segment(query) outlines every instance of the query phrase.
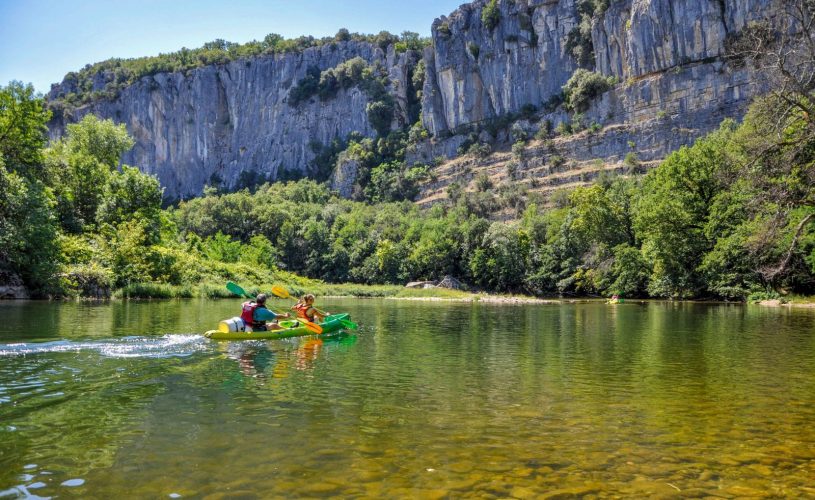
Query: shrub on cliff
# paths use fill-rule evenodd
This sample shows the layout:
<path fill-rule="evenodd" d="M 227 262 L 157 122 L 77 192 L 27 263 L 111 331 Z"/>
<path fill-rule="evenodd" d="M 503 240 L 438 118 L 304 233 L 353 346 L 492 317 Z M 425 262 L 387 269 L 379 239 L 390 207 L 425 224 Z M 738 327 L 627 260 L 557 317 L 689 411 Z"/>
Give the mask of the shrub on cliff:
<path fill-rule="evenodd" d="M 481 17 L 482 23 L 489 31 L 493 31 L 500 21 L 501 17 L 501 14 L 497 4 L 497 0 L 491 0 L 482 10 Z"/>
<path fill-rule="evenodd" d="M 589 71 L 581 68 L 577 70 L 563 87 L 564 98 L 568 108 L 577 112 L 582 112 L 587 110 L 592 100 L 609 90 L 613 85 L 616 80 L 612 77 L 605 77 L 598 73 Z"/>

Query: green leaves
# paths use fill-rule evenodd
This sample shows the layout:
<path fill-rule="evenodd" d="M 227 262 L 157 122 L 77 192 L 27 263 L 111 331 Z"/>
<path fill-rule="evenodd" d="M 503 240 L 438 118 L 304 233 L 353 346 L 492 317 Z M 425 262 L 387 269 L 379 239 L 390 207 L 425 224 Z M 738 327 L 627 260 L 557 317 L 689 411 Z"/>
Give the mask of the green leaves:
<path fill-rule="evenodd" d="M 490 0 L 489 3 L 484 6 L 481 13 L 481 17 L 482 23 L 487 30 L 493 31 L 500 21 L 501 19 L 501 13 L 496 0 Z"/>
<path fill-rule="evenodd" d="M 18 81 L 12 81 L 7 87 L 0 87 L 0 154 L 4 159 L 6 167 L 10 172 L 14 172 L 29 178 L 42 178 L 42 149 L 47 138 L 47 123 L 52 114 L 45 107 L 43 98 L 36 94 L 31 84 L 26 85 Z"/>

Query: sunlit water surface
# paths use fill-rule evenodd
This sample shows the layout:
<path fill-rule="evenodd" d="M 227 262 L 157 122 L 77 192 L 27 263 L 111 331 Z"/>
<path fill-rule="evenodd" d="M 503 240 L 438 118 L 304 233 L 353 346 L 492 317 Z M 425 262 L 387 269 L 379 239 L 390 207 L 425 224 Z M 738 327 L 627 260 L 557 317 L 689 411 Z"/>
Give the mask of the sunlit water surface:
<path fill-rule="evenodd" d="M 0 303 L 0 497 L 122 498 L 236 497 L 245 498 L 334 496 L 374 498 L 639 497 L 815 497 L 815 312 L 732 305 L 668 304 L 628 304 L 502 305 L 374 300 L 324 299 L 321 305 L 331 311 L 349 311 L 362 328 L 352 334 L 322 341 L 311 337 L 274 341 L 214 342 L 200 334 L 238 311 L 239 301 L 172 301 L 99 304 Z"/>

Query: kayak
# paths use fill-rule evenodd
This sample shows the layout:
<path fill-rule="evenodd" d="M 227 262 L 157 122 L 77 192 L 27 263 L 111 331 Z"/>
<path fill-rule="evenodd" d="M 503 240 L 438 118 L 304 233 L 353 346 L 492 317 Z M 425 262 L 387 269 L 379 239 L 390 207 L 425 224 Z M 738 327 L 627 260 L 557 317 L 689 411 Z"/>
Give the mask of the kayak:
<path fill-rule="evenodd" d="M 278 323 L 284 328 L 280 330 L 253 332 L 225 332 L 218 330 L 211 330 L 204 333 L 205 337 L 215 340 L 272 340 L 311 335 L 317 335 L 300 321 L 296 319 L 284 320 Z M 318 324 L 324 330 L 320 336 L 337 332 L 343 329 L 342 321 L 349 319 L 350 315 L 346 313 L 327 316 L 324 322 Z"/>

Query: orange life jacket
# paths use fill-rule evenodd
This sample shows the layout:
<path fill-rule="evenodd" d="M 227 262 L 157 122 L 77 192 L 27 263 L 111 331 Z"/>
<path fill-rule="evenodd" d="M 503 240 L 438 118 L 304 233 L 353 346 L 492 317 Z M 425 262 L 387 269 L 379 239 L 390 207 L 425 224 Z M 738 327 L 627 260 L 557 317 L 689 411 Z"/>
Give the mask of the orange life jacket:
<path fill-rule="evenodd" d="M 314 321 L 314 314 L 309 315 L 308 313 L 313 307 L 309 305 L 304 303 L 298 303 L 294 308 L 299 317 L 306 319 L 312 322 Z"/>

